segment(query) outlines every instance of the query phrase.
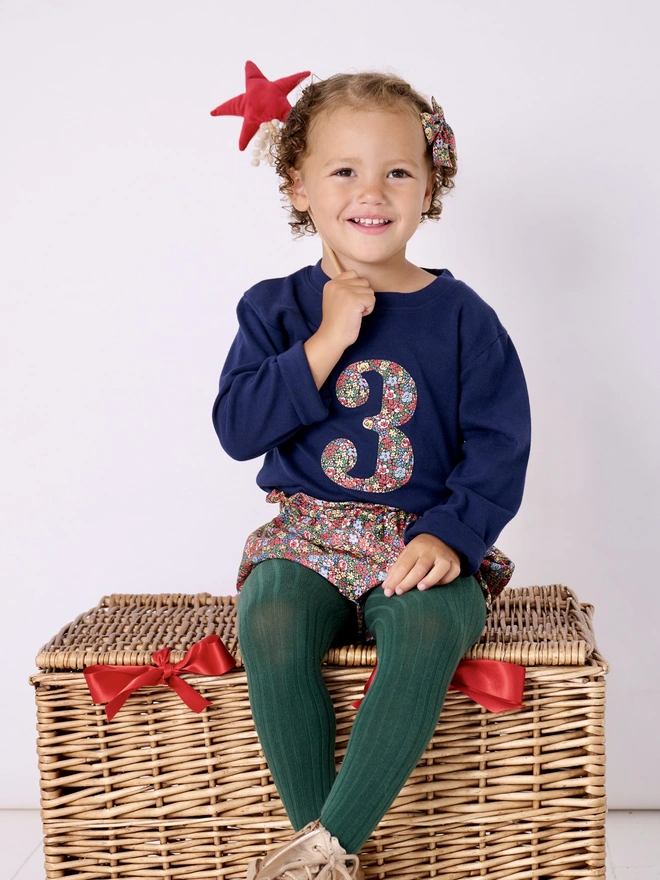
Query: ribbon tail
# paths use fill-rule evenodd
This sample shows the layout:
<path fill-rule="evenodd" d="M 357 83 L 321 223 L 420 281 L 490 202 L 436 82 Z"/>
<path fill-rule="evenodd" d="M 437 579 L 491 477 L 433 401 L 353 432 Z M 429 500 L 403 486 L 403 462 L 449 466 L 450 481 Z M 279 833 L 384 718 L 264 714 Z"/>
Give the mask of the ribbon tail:
<path fill-rule="evenodd" d="M 358 709 L 361 704 L 363 699 L 372 683 L 377 671 L 377 664 L 372 671 L 369 678 L 365 684 L 363 690 L 363 697 L 360 698 L 352 703 L 351 704 L 352 708 Z"/>
<path fill-rule="evenodd" d="M 211 701 L 206 699 L 189 684 L 177 675 L 172 675 L 167 681 L 168 686 L 175 691 L 184 703 L 193 711 L 200 714 L 207 706 L 211 705 Z"/>
<path fill-rule="evenodd" d="M 522 701 L 526 671 L 524 666 L 503 661 L 479 660 L 460 661 L 448 689 L 459 690 L 492 713 L 525 707 Z"/>

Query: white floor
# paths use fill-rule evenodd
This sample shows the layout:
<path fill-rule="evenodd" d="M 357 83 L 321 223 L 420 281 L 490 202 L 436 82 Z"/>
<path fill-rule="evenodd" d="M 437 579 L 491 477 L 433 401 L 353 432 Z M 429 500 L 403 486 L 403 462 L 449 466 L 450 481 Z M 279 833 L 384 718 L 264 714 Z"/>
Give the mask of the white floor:
<path fill-rule="evenodd" d="M 612 880 L 660 880 L 660 811 L 609 811 L 606 834 L 607 848 L 607 877 Z M 41 850 L 41 829 L 39 812 L 31 810 L 16 811 L 0 810 L 0 843 L 2 855 L 0 862 L 0 880 L 45 880 Z"/>

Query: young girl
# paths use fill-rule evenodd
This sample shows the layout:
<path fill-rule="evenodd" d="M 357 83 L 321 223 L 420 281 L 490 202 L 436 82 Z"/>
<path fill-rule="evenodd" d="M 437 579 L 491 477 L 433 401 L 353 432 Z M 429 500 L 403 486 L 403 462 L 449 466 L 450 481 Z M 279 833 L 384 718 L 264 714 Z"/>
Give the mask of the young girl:
<path fill-rule="evenodd" d="M 249 879 L 363 877 L 357 855 L 394 800 L 433 736 L 450 682 L 462 657 L 481 635 L 497 590 L 477 577 L 488 548 L 520 508 L 530 448 L 530 409 L 524 374 L 514 345 L 492 307 L 447 269 L 423 269 L 406 260 L 406 245 L 421 223 L 441 216 L 441 195 L 455 185 L 456 143 L 442 112 L 396 76 L 370 72 L 334 76 L 307 86 L 275 139 L 275 167 L 291 209 L 293 233 L 318 232 L 324 245 L 321 260 L 286 277 L 267 279 L 249 288 L 237 305 L 239 328 L 222 371 L 212 419 L 222 447 L 236 461 L 266 455 L 256 481 L 281 513 L 247 537 L 238 577 L 237 625 L 253 716 L 268 766 L 296 834 L 290 842 L 250 864 Z M 335 764 L 335 713 L 320 668 L 330 645 L 376 641 L 378 672 L 356 715 L 345 757 L 337 775 Z"/>

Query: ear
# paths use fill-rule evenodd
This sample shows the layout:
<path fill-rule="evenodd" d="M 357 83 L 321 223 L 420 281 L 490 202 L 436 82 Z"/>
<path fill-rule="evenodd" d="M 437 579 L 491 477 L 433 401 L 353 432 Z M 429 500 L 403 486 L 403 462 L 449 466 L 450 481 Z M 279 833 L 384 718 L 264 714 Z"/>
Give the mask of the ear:
<path fill-rule="evenodd" d="M 424 213 L 429 210 L 431 203 L 431 198 L 436 179 L 438 174 L 437 169 L 434 168 L 429 174 L 423 202 L 422 212 Z"/>
<path fill-rule="evenodd" d="M 309 206 L 309 201 L 306 192 L 304 183 L 298 170 L 290 167 L 289 172 L 294 182 L 292 186 L 289 190 L 289 198 L 294 208 L 302 212 L 306 211 Z"/>

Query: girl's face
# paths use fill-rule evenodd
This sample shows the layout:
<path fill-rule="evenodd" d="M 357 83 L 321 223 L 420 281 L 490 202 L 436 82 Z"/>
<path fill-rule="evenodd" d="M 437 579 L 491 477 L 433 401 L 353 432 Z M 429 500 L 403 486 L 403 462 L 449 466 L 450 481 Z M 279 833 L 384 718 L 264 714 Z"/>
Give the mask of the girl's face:
<path fill-rule="evenodd" d="M 398 268 L 404 263 L 406 245 L 419 226 L 422 212 L 429 209 L 436 171 L 430 168 L 426 154 L 427 143 L 421 121 L 403 110 L 356 110 L 341 108 L 317 120 L 310 133 L 307 154 L 298 170 L 291 170 L 294 183 L 291 193 L 291 203 L 301 212 L 311 207 L 318 230 L 338 255 L 344 268 Z M 389 220 L 387 224 L 365 226 L 356 222 L 356 218 L 372 218 Z"/>

